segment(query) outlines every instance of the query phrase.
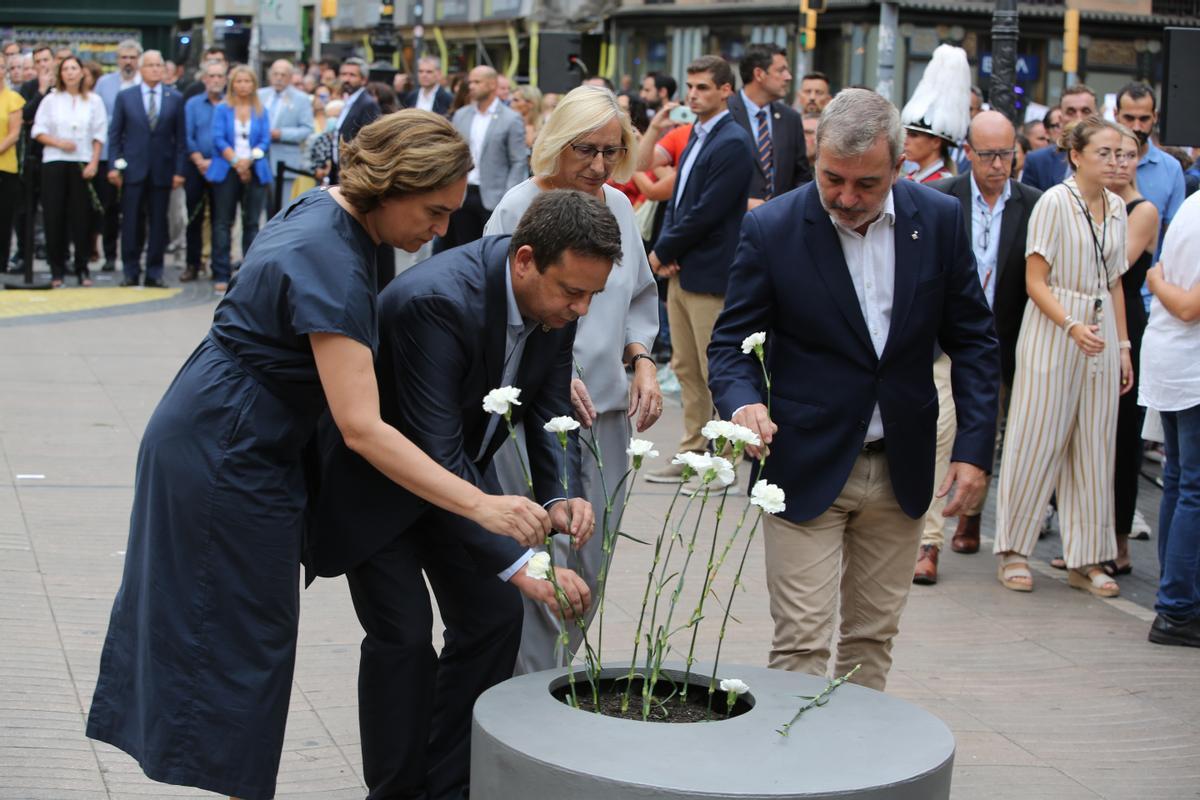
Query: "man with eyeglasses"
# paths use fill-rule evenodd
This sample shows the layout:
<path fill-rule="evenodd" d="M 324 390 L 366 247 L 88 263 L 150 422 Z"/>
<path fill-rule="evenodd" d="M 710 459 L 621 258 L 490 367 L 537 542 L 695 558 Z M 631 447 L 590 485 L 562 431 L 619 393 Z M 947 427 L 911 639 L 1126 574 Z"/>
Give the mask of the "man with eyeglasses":
<path fill-rule="evenodd" d="M 1003 414 L 1015 369 L 1015 350 L 1027 297 L 1025 289 L 1025 243 L 1028 221 L 1041 192 L 1010 178 L 1017 145 L 1015 128 L 1003 114 L 995 111 L 982 111 L 972 119 L 964 147 L 971 169 L 959 176 L 932 183 L 933 187 L 961 201 L 981 286 L 987 301 L 993 310 L 1000 349 L 1001 414 Z M 937 450 L 935 464 L 935 486 L 940 484 L 949 468 L 956 431 L 956 411 L 951 385 L 951 365 L 948 355 L 940 352 L 934 363 L 934 381 L 939 401 Z M 939 553 L 944 545 L 945 498 L 934 498 L 927 512 L 913 583 L 931 586 L 937 582 Z M 980 513 L 987 494 L 983 495 L 975 508 L 964 509 L 950 544 L 957 553 L 976 553 L 980 547 Z"/>
<path fill-rule="evenodd" d="M 1031 153 L 1027 159 L 1021 182 L 1042 192 L 1063 181 L 1070 173 L 1066 152 L 1054 147 L 1048 147 Z M 1052 143 L 1056 143 L 1063 130 L 1067 125 L 1097 114 L 1096 92 L 1084 84 L 1075 84 L 1065 89 L 1057 110 L 1060 112 L 1057 123 L 1051 117 L 1052 112 L 1047 114 L 1045 126 Z"/>
<path fill-rule="evenodd" d="M 446 235 L 435 240 L 433 252 L 437 253 L 478 240 L 492 212 L 507 191 L 528 178 L 529 170 L 524 119 L 502 102 L 498 94 L 498 73 L 489 66 L 477 66 L 467 75 L 471 103 L 456 111 L 452 119 L 454 126 L 468 142 L 474 165 L 467 177 L 468 184 L 463 206 L 452 214 Z"/>

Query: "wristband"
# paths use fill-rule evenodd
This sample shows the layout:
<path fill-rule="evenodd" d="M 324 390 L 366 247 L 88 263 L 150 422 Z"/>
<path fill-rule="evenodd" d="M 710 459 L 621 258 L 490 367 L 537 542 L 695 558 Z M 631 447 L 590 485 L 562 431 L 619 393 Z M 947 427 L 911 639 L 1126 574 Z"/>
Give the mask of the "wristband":
<path fill-rule="evenodd" d="M 1119 341 L 1119 349 L 1124 350 L 1131 350 L 1131 343 L 1129 340 Z"/>
<path fill-rule="evenodd" d="M 647 359 L 652 365 L 656 367 L 653 357 L 649 353 L 644 353 L 639 353 L 633 356 L 630 361 L 630 366 L 635 369 L 639 359 Z"/>
<path fill-rule="evenodd" d="M 1064 332 L 1069 330 L 1072 324 L 1076 322 L 1072 316 L 1068 314 L 1064 319 L 1060 326 L 1064 331 Z"/>
<path fill-rule="evenodd" d="M 1065 322 L 1064 333 L 1069 336 L 1072 328 L 1077 325 L 1081 324 L 1079 321 L 1068 318 L 1069 322 Z"/>

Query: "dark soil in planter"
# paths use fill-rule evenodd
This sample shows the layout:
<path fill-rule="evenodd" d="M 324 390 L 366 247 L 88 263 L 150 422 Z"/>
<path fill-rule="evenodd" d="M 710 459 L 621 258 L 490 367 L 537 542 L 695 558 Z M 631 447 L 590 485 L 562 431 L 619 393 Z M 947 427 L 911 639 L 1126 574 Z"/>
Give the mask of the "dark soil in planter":
<path fill-rule="evenodd" d="M 716 722 L 748 712 L 755 704 L 751 693 L 741 694 L 730 713 L 726 715 L 727 695 L 717 687 L 712 696 L 712 709 L 710 713 L 707 677 L 696 675 L 689 683 L 686 701 L 678 694 L 683 685 L 663 675 L 655 685 L 655 694 L 647 721 L 669 723 Z M 621 706 L 627 683 L 625 678 L 602 678 L 598 681 L 599 697 L 599 713 L 606 716 L 642 721 L 642 700 L 643 680 L 635 675 L 632 684 L 628 710 L 622 713 Z M 575 684 L 580 711 L 595 713 L 591 686 L 585 673 L 578 672 Z M 564 677 L 550 685 L 551 696 L 566 704 L 571 705 L 571 694 L 568 680 Z"/>

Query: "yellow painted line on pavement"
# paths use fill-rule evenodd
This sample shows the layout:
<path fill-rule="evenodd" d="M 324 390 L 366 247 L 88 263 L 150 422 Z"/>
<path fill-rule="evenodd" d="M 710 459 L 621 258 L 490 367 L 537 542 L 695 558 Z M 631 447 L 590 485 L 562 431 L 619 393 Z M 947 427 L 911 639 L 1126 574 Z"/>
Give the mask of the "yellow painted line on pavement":
<path fill-rule="evenodd" d="M 80 287 L 49 290 L 12 290 L 0 291 L 0 319 L 73 312 L 114 307 L 168 299 L 182 291 L 178 288 L 112 287 Z"/>

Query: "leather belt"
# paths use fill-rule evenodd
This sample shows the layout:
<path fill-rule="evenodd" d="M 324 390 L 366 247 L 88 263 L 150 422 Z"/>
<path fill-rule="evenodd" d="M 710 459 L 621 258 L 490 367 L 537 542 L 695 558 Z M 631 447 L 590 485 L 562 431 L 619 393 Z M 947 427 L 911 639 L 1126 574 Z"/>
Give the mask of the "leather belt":
<path fill-rule="evenodd" d="M 870 442 L 865 442 L 862 448 L 862 452 L 867 453 L 883 453 L 886 449 L 885 439 L 881 438 Z"/>

